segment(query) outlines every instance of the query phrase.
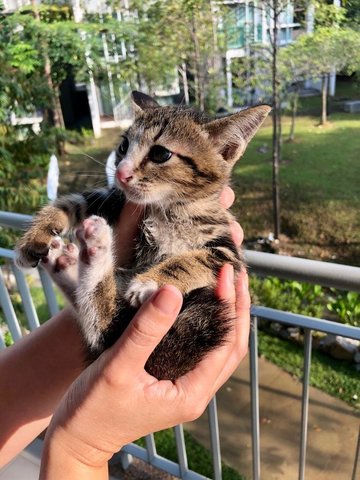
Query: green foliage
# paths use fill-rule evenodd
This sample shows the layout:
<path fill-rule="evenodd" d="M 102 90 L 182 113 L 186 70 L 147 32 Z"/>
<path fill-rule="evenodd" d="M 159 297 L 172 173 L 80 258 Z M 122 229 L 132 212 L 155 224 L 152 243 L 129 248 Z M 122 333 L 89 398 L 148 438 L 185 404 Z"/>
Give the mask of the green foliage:
<path fill-rule="evenodd" d="M 325 3 L 327 2 L 323 0 L 315 1 L 315 25 L 318 27 L 337 27 L 345 22 L 346 9 L 337 5 Z"/>
<path fill-rule="evenodd" d="M 318 351 L 313 351 L 310 375 L 310 384 L 326 392 L 331 395 L 341 399 L 350 405 L 358 409 L 360 408 L 359 397 L 359 374 L 348 362 L 334 359 Z M 285 370 L 301 379 L 303 375 L 303 366 L 304 360 L 302 347 L 293 343 L 270 335 L 259 330 L 258 341 L 259 353 L 272 362 Z"/>
<path fill-rule="evenodd" d="M 358 27 L 360 23 L 360 0 L 346 0 L 344 3 L 345 12 L 346 18 L 349 23 L 350 24 L 354 24 L 355 27 Z"/>
<path fill-rule="evenodd" d="M 303 282 L 284 280 L 274 277 L 261 278 L 253 275 L 250 278 L 250 285 L 253 303 L 280 310 L 321 318 L 326 316 L 326 308 L 337 316 L 338 321 L 347 324 L 355 326 L 360 326 L 360 294 L 353 292 L 345 292 L 332 288 L 330 290 L 322 286 Z"/>
<path fill-rule="evenodd" d="M 334 289 L 331 289 L 332 295 L 328 300 L 327 307 L 331 312 L 335 313 L 342 323 L 344 323 L 358 327 L 360 327 L 360 294 L 355 292 L 340 292 Z"/>
<path fill-rule="evenodd" d="M 30 44 L 24 41 L 17 41 L 19 42 L 9 45 L 8 51 L 10 58 L 11 66 L 16 68 L 25 74 L 29 74 L 33 73 L 36 69 L 40 67 L 41 63 L 39 59 L 39 54 L 37 50 Z"/>
<path fill-rule="evenodd" d="M 211 453 L 205 448 L 189 433 L 186 431 L 184 432 L 189 468 L 196 472 L 209 478 L 213 478 L 212 458 Z M 177 463 L 178 459 L 176 445 L 173 429 L 167 429 L 154 434 L 156 442 L 157 452 L 161 455 Z M 240 475 L 237 471 L 223 463 L 222 466 L 223 480 L 244 480 L 244 477 Z M 145 443 L 144 439 L 139 439 L 136 443 L 141 446 L 145 447 Z"/>
<path fill-rule="evenodd" d="M 270 277 L 263 279 L 255 276 L 251 276 L 250 283 L 252 298 L 254 303 L 263 305 L 272 308 L 321 318 L 324 310 L 324 304 L 325 290 L 320 286 L 307 283 L 301 283 L 296 281 L 284 280 L 274 277 Z"/>
<path fill-rule="evenodd" d="M 349 74 L 360 69 L 360 32 L 347 28 L 322 27 L 317 29 L 312 35 L 301 35 L 297 40 L 298 47 L 308 52 L 308 60 L 307 64 L 308 72 L 315 77 L 320 77 L 331 73 L 334 69 L 337 71 L 345 71 Z"/>
<path fill-rule="evenodd" d="M 6 331 L 4 335 L 4 339 L 5 343 L 6 346 L 10 346 L 14 344 L 14 342 L 11 335 L 9 331 Z"/>
<path fill-rule="evenodd" d="M 51 148 L 47 138 L 42 135 L 35 135 L 31 129 L 23 129 L 19 131 L 15 129 L 8 129 L 8 135 L 0 139 L 2 142 L 0 148 L 2 156 L 1 160 L 0 181 L 0 209 L 5 210 L 29 213 L 46 200 L 46 191 L 45 187 L 46 175 L 46 169 L 49 159 L 49 155 Z"/>

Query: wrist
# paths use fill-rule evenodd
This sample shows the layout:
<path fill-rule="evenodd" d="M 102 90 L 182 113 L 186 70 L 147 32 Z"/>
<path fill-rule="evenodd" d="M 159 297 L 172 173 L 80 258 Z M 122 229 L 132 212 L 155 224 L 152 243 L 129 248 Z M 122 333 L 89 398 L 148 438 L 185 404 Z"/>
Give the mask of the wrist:
<path fill-rule="evenodd" d="M 42 458 L 40 475 L 39 480 L 54 480 L 66 478 L 68 480 L 77 480 L 82 478 L 98 480 L 108 479 L 108 461 L 114 453 L 101 451 L 94 447 L 86 444 L 70 435 L 63 429 L 59 427 L 52 431 L 51 426 L 45 440 Z"/>

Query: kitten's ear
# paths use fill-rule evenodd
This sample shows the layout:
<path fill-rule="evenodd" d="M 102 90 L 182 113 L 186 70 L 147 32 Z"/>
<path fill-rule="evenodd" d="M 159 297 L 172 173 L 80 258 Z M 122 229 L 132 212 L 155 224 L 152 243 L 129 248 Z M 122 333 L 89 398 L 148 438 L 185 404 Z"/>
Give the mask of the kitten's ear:
<path fill-rule="evenodd" d="M 271 110 L 271 107 L 267 105 L 261 105 L 249 108 L 223 118 L 212 121 L 204 125 L 204 127 L 214 141 L 223 157 L 229 164 L 233 165 L 241 156 L 244 152 L 247 145 L 259 128 Z"/>
<path fill-rule="evenodd" d="M 159 107 L 159 104 L 151 97 L 146 94 L 143 93 L 138 91 L 133 91 L 131 95 L 132 97 L 132 101 L 135 114 L 139 113 L 147 109 L 152 108 Z"/>

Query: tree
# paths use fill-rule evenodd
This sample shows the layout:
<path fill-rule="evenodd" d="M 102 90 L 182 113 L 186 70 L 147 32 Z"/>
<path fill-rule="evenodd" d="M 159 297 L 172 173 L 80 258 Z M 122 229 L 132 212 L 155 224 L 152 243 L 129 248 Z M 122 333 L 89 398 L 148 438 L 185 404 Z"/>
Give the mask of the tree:
<path fill-rule="evenodd" d="M 360 33 L 349 28 L 332 28 L 324 27 L 318 29 L 311 35 L 307 35 L 301 36 L 298 40 L 299 46 L 308 52 L 309 60 L 308 64 L 310 77 L 320 77 L 322 81 L 322 108 L 320 124 L 327 124 L 327 109 L 328 79 L 330 74 L 334 71 L 345 71 L 349 74 L 360 68 Z"/>
<path fill-rule="evenodd" d="M 222 45 L 219 39 L 217 24 L 218 15 L 215 6 L 207 0 L 159 0 L 144 2 L 135 0 L 131 5 L 132 16 L 137 20 L 136 30 L 129 49 L 134 55 L 135 69 L 138 73 L 138 84 L 143 83 L 150 92 L 158 85 L 169 86 L 169 80 L 173 82 L 175 71 L 180 70 L 184 88 L 188 88 L 189 92 L 186 97 L 191 97 L 200 109 L 215 110 L 217 105 L 213 98 L 213 92 L 223 79 L 220 60 L 220 53 Z"/>
<path fill-rule="evenodd" d="M 57 128 L 51 128 L 50 121 L 43 122 L 41 131 L 38 135 L 32 130 L 31 125 L 14 126 L 10 120 L 14 115 L 19 117 L 33 116 L 36 110 L 40 109 L 44 111 L 59 101 L 58 92 L 60 84 L 73 64 L 79 61 L 75 55 L 80 55 L 82 51 L 79 45 L 79 37 L 75 29 L 64 21 L 68 28 L 62 29 L 62 19 L 46 24 L 35 17 L 31 8 L 8 15 L 0 15 L 0 42 L 2 46 L 0 50 L 0 156 L 1 160 L 0 179 L 0 208 L 28 212 L 46 199 L 44 178 L 49 157 L 59 139 L 59 132 L 63 136 L 64 131 L 60 132 Z M 44 41 L 46 45 L 46 52 L 51 63 L 51 86 L 45 73 L 46 59 L 44 53 Z M 83 62 L 81 58 L 76 66 L 78 72 Z M 49 11 L 45 9 L 42 13 Z"/>
<path fill-rule="evenodd" d="M 288 141 L 293 142 L 295 139 L 295 124 L 297 112 L 300 90 L 303 83 L 308 77 L 309 73 L 309 53 L 306 48 L 302 48 L 302 45 L 296 41 L 295 42 L 282 49 L 279 58 L 283 97 L 289 100 L 291 111 L 291 123 Z"/>
<path fill-rule="evenodd" d="M 280 17 L 287 9 L 290 4 L 289 0 L 264 0 L 261 5 L 265 9 L 265 13 L 269 30 L 269 44 L 250 44 L 248 47 L 248 56 L 241 59 L 242 67 L 241 73 L 238 77 L 238 86 L 242 86 L 245 90 L 260 91 L 262 97 L 259 101 L 267 101 L 271 102 L 272 108 L 272 124 L 273 128 L 272 143 L 272 192 L 273 214 L 274 235 L 277 240 L 281 232 L 280 217 L 280 200 L 279 167 L 281 155 L 281 105 L 282 95 L 284 91 L 284 78 L 283 80 L 284 69 L 280 67 L 280 44 L 279 37 Z"/>
<path fill-rule="evenodd" d="M 289 0 L 262 0 L 269 23 L 269 35 L 270 45 L 268 49 L 270 64 L 271 62 L 271 83 L 272 105 L 272 122 L 273 126 L 272 145 L 272 185 L 273 207 L 274 235 L 277 240 L 281 232 L 280 215 L 280 197 L 279 174 L 279 167 L 281 156 L 281 82 L 279 76 L 279 60 L 280 44 L 279 37 L 280 17 L 288 8 L 290 4 Z M 296 6 L 296 2 L 292 2 L 291 5 Z"/>

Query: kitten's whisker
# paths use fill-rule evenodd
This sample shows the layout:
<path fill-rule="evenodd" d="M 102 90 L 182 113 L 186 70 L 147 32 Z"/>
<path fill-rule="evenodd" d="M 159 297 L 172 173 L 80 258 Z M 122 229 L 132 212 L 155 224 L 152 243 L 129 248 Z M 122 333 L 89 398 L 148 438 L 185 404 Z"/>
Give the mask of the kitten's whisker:
<path fill-rule="evenodd" d="M 94 204 L 97 200 L 98 194 L 99 193 L 98 190 L 94 190 L 96 191 L 90 193 L 88 196 L 87 201 L 88 201 L 93 197 L 95 197 L 95 199 L 89 204 L 88 208 L 90 209 Z M 108 197 L 110 195 L 106 195 L 104 202 Z M 111 194 L 114 192 L 109 192 L 111 196 Z"/>
<path fill-rule="evenodd" d="M 93 174 L 81 173 L 77 173 L 76 176 L 82 176 L 93 177 L 97 177 L 101 176 L 101 173 L 97 174 Z"/>
<path fill-rule="evenodd" d="M 79 148 L 75 146 L 74 146 L 78 151 L 80 154 L 90 159 L 105 168 L 106 164 L 102 162 L 101 161 L 96 159 L 90 155 L 83 151 Z"/>
<path fill-rule="evenodd" d="M 101 209 L 104 204 L 115 192 L 115 190 L 113 189 L 109 191 L 108 195 L 106 195 L 104 199 L 99 208 L 100 212 L 101 210 Z"/>

